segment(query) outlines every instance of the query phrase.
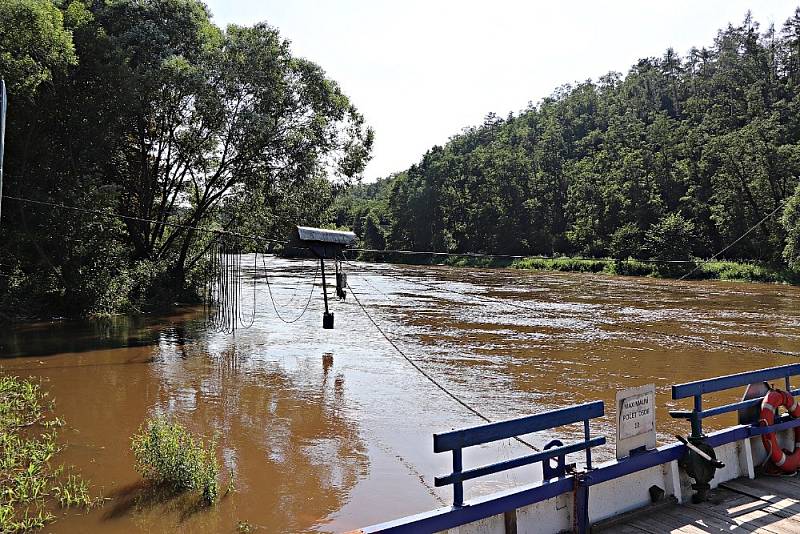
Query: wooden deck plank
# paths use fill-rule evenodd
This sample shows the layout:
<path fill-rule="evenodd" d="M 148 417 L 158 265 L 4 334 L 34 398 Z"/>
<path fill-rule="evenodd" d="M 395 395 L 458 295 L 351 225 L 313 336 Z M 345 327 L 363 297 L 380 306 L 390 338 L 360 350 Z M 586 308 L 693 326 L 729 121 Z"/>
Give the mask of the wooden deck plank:
<path fill-rule="evenodd" d="M 800 523 L 800 501 L 789 494 L 795 489 L 786 484 L 772 484 L 772 479 L 757 479 L 751 480 L 743 479 L 725 482 L 724 485 L 738 491 L 758 498 L 771 504 L 773 508 L 771 512 L 789 519 Z M 775 479 L 778 482 L 782 479 Z"/>
<path fill-rule="evenodd" d="M 790 498 L 800 502 L 800 485 L 794 484 L 783 478 L 771 478 L 739 479 L 723 483 L 723 486 L 727 486 L 741 488 L 749 488 L 749 493 L 765 499 L 772 497 Z"/>
<path fill-rule="evenodd" d="M 720 530 L 707 530 L 693 524 L 693 521 L 684 517 L 676 517 L 670 514 L 666 514 L 662 511 L 661 513 L 646 517 L 639 518 L 631 524 L 651 532 L 660 533 L 689 534 L 706 534 L 709 532 L 717 532 Z M 676 510 L 680 507 L 676 505 Z"/>
<path fill-rule="evenodd" d="M 682 507 L 683 509 L 676 507 L 675 510 L 666 511 L 664 512 L 681 518 L 686 522 L 698 528 L 705 532 L 757 532 L 758 527 L 752 525 L 747 522 L 741 523 L 722 514 L 712 513 L 708 513 L 704 510 L 700 509 L 694 509 L 687 507 Z"/>
<path fill-rule="evenodd" d="M 622 534 L 651 534 L 651 531 L 642 529 L 632 524 L 616 524 L 602 529 L 598 529 L 592 528 L 592 533 L 599 532 L 610 532 Z"/>
<path fill-rule="evenodd" d="M 800 478 L 796 473 L 794 476 L 786 477 L 780 477 L 777 479 L 781 481 L 781 482 L 793 485 L 800 486 Z M 760 479 L 767 480 L 769 480 L 765 477 L 760 477 Z"/>
<path fill-rule="evenodd" d="M 731 525 L 731 531 L 763 533 L 782 534 L 798 534 L 797 524 L 789 519 L 772 513 L 770 504 L 761 501 L 758 508 L 738 514 L 734 513 L 728 514 L 715 510 L 704 508 L 700 505 L 696 507 L 698 514 L 706 518 L 716 518 Z M 694 508 L 696 505 L 686 505 L 687 508 Z"/>
<path fill-rule="evenodd" d="M 629 522 L 619 525 L 619 532 L 632 533 L 627 527 L 631 527 L 645 533 L 656 533 L 669 532 L 679 534 L 695 534 L 712 532 L 774 534 L 800 534 L 800 479 L 778 478 L 761 479 L 742 479 L 726 482 L 713 492 L 714 501 L 698 504 L 689 503 L 662 508 L 653 514 L 633 519 Z"/>
<path fill-rule="evenodd" d="M 713 495 L 714 500 L 722 498 L 720 502 L 711 501 L 699 504 L 685 503 L 684 507 L 695 511 L 700 517 L 713 518 L 726 522 L 732 526 L 731 530 L 755 532 L 768 532 L 776 534 L 793 534 L 798 531 L 794 525 L 786 525 L 781 522 L 788 520 L 783 516 L 774 514 L 775 509 L 770 503 L 755 497 L 739 494 L 724 488 L 718 488 Z"/>

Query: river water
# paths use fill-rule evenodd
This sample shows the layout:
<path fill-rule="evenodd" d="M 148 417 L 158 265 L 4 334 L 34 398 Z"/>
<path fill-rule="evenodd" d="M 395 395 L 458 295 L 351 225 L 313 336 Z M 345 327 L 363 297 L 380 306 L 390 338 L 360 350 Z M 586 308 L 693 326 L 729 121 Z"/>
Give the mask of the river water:
<path fill-rule="evenodd" d="M 246 522 L 257 532 L 340 532 L 451 503 L 451 488 L 433 488 L 433 476 L 449 473 L 450 454 L 433 454 L 432 433 L 482 423 L 401 357 L 373 325 L 350 294 L 345 302 L 332 302 L 337 328 L 323 331 L 321 288 L 317 279 L 308 311 L 290 325 L 278 319 L 267 291 L 262 267 L 255 274 L 256 305 L 253 326 L 230 335 L 207 329 L 202 308 L 182 308 L 170 316 L 102 321 L 24 324 L 0 335 L 0 372 L 39 378 L 57 401 L 56 413 L 65 419 L 63 461 L 76 466 L 92 484 L 94 494 L 108 498 L 103 506 L 86 513 L 68 512 L 47 530 L 55 532 L 235 532 L 239 522 Z M 591 424 L 593 433 L 607 435 L 608 445 L 594 454 L 600 461 L 614 457 L 613 397 L 618 389 L 654 383 L 657 391 L 657 429 L 660 442 L 671 441 L 673 433 L 688 433 L 688 423 L 670 419 L 666 410 L 682 405 L 670 401 L 670 384 L 794 362 L 796 357 L 775 352 L 800 352 L 800 288 L 736 283 L 675 281 L 565 273 L 363 264 L 347 264 L 350 286 L 372 317 L 402 351 L 448 390 L 493 420 L 521 416 L 595 399 L 606 401 L 606 417 Z M 187 498 L 155 499 L 142 488 L 129 448 L 130 438 L 149 416 L 167 414 L 207 437 L 217 433 L 223 473 L 234 473 L 236 489 L 212 508 L 198 508 Z M 315 263 L 272 258 L 266 262 L 277 307 L 284 319 L 295 319 L 305 306 L 314 279 Z M 467 498 L 535 480 L 539 470 L 527 467 L 465 483 Z M 509 440 L 465 451 L 465 468 L 531 452 Z M 253 311 L 251 285 L 245 286 L 242 313 L 247 320 Z M 733 416 L 706 420 L 706 428 L 721 428 L 735 422 Z M 708 405 L 739 399 L 741 391 L 712 396 Z M 564 427 L 554 434 L 562 437 L 579 436 L 581 428 Z M 536 434 L 527 439 L 539 447 L 555 436 Z M 245 270 L 249 285 L 255 276 L 252 267 Z"/>

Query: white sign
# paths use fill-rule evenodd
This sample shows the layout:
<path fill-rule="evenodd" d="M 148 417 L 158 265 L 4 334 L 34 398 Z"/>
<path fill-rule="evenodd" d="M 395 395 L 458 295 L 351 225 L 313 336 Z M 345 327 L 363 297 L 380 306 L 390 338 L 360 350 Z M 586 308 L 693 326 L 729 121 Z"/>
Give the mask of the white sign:
<path fill-rule="evenodd" d="M 616 392 L 617 438 L 617 459 L 629 456 L 631 450 L 643 447 L 650 449 L 655 447 L 655 388 L 653 384 L 636 388 Z"/>

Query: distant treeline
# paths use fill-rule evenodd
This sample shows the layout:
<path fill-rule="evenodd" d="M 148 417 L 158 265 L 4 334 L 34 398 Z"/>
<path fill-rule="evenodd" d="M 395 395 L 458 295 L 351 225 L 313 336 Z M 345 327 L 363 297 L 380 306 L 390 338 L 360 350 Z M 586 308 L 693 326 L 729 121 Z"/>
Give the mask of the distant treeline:
<path fill-rule="evenodd" d="M 669 48 L 662 57 L 641 59 L 625 76 L 611 72 L 598 80 L 558 88 L 553 95 L 517 115 L 504 118 L 489 113 L 482 125 L 466 129 L 442 147 L 434 146 L 416 165 L 388 179 L 359 187 L 338 202 L 337 223 L 356 227 L 368 247 L 463 252 L 667 259 L 708 257 L 734 241 L 774 210 L 775 214 L 720 257 L 797 266 L 800 254 L 800 16 L 800 7 L 782 28 L 761 30 L 748 14 L 743 23 L 720 31 L 709 48 L 692 48 L 685 58 Z"/>
<path fill-rule="evenodd" d="M 373 135 L 352 103 L 318 65 L 293 55 L 288 42 L 270 25 L 216 27 L 206 6 L 198 0 L 0 0 L 0 74 L 8 86 L 4 195 L 0 233 L 0 317 L 100 314 L 142 310 L 196 298 L 203 281 L 204 258 L 213 237 L 192 227 L 212 228 L 271 238 L 283 237 L 294 224 L 323 224 L 336 188 L 361 172 L 369 156 Z M 227 248 L 267 246 L 257 242 L 226 244 Z M 25 203 L 10 197 L 20 197 L 50 204 Z M 84 211 L 60 208 L 61 203 Z"/>

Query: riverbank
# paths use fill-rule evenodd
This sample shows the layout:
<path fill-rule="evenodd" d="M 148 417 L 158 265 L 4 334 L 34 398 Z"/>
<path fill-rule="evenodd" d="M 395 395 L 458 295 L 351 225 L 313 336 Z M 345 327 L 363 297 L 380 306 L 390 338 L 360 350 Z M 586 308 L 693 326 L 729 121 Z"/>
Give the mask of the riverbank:
<path fill-rule="evenodd" d="M 715 280 L 738 281 L 800 285 L 800 273 L 787 268 L 747 262 L 715 261 L 704 263 L 700 261 L 672 262 L 645 261 L 632 259 L 626 260 L 561 257 L 553 258 L 538 257 L 445 255 L 407 255 L 388 253 L 368 253 L 363 259 L 405 264 L 430 265 L 442 265 L 456 267 L 502 268 L 549 271 L 589 273 L 600 273 L 625 276 L 638 276 L 669 279 L 677 279 L 688 274 L 687 278 L 694 280 Z"/>

